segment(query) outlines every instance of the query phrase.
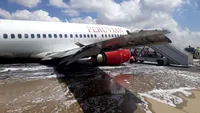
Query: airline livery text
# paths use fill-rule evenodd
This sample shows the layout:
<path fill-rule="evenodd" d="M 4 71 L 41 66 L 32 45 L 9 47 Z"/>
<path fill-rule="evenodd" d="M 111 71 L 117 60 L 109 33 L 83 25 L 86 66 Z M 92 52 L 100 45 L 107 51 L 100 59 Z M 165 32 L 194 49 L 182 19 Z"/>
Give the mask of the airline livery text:
<path fill-rule="evenodd" d="M 87 27 L 88 31 L 89 32 L 102 33 L 109 33 L 107 32 L 114 33 L 123 33 L 123 30 L 121 28 L 117 28 L 105 27 Z"/>

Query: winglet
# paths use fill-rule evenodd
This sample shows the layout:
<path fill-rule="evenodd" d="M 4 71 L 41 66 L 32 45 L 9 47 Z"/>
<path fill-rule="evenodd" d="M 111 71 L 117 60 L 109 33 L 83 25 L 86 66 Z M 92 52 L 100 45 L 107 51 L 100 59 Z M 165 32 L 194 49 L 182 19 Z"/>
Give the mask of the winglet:
<path fill-rule="evenodd" d="M 168 29 L 164 28 L 163 27 L 163 32 L 164 34 L 168 34 L 172 32 Z"/>

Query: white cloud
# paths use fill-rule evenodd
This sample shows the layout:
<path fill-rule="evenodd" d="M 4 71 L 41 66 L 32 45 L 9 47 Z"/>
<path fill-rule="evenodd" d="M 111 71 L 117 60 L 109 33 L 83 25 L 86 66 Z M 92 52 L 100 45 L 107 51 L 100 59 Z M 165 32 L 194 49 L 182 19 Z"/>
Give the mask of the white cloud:
<path fill-rule="evenodd" d="M 34 20 L 49 21 L 59 21 L 61 20 L 56 17 L 50 17 L 48 12 L 42 10 L 38 10 L 31 12 L 27 10 L 17 10 L 16 12 L 12 13 L 9 12 L 0 8 L 0 17 L 2 17 L 8 19 L 17 19 L 30 20 Z"/>
<path fill-rule="evenodd" d="M 68 8 L 68 5 L 67 4 L 62 1 L 64 0 L 49 0 L 49 4 L 55 6 L 59 8 Z"/>
<path fill-rule="evenodd" d="M 71 0 L 67 3 L 64 2 L 64 0 L 49 0 L 49 4 L 56 7 L 61 8 L 61 10 L 69 16 L 79 16 L 81 11 L 86 13 L 88 12 L 97 13 L 97 17 L 95 18 L 88 16 L 84 18 L 74 18 L 68 21 L 70 22 L 83 23 L 89 23 L 96 24 L 94 23 L 102 24 L 117 25 L 125 27 L 132 29 L 153 28 L 157 27 L 168 28 L 173 32 L 169 35 L 175 45 L 183 47 L 190 45 L 199 46 L 200 44 L 200 40 L 198 39 L 200 36 L 200 32 L 194 32 L 186 28 L 181 28 L 177 21 L 173 18 L 172 13 L 175 11 L 179 13 L 183 13 L 185 9 L 182 7 L 186 4 L 192 5 L 198 7 L 195 0 L 161 0 L 163 1 L 157 0 L 125 0 L 120 3 L 117 3 L 113 0 Z M 0 8 L 0 16 L 5 18 L 14 19 L 29 19 L 33 20 L 56 21 L 60 21 L 58 18 L 49 16 L 48 12 L 41 10 L 31 12 L 27 10 L 19 10 L 13 13 L 7 11 Z M 24 1 L 22 0 L 9 0 L 12 1 Z M 29 4 L 28 0 L 27 3 L 23 2 L 23 4 Z M 35 3 L 39 4 L 35 1 L 41 1 L 39 0 L 35 0 L 34 4 Z M 29 7 L 33 7 L 35 5 L 29 5 Z M 29 0 L 32 1 L 34 0 Z"/>
<path fill-rule="evenodd" d="M 96 19 L 91 18 L 93 17 L 88 16 L 85 18 L 74 18 L 69 21 L 72 23 L 83 23 L 92 24 L 96 24 Z"/>
<path fill-rule="evenodd" d="M 0 8 L 0 17 L 6 18 L 10 18 L 10 13 L 7 11 Z"/>
<path fill-rule="evenodd" d="M 40 0 L 7 0 L 10 2 L 16 3 L 23 6 L 31 8 L 35 7 L 42 1 Z"/>
<path fill-rule="evenodd" d="M 73 22 L 80 22 L 105 24 L 116 25 L 127 27 L 132 29 L 141 28 L 139 29 L 146 28 L 153 28 L 157 27 L 166 28 L 170 29 L 172 33 L 169 35 L 175 45 L 177 45 L 182 48 L 189 45 L 199 46 L 200 44 L 200 40 L 197 39 L 200 37 L 200 32 L 193 32 L 188 29 L 182 28 L 180 26 L 177 22 L 173 17 L 172 14 L 174 11 L 178 11 L 179 13 L 183 13 L 184 9 L 183 5 L 191 5 L 192 1 L 193 0 L 137 0 L 125 0 L 120 3 L 117 3 L 113 0 L 71 0 L 68 4 L 63 2 L 64 1 L 60 0 L 65 4 L 69 6 L 67 8 L 83 12 L 93 12 L 97 13 L 97 18 L 95 19 L 89 18 L 91 19 L 81 18 L 75 18 L 70 21 Z"/>
<path fill-rule="evenodd" d="M 77 16 L 81 15 L 80 14 L 78 11 L 70 9 L 65 10 L 61 11 L 63 12 L 67 15 L 72 17 Z"/>

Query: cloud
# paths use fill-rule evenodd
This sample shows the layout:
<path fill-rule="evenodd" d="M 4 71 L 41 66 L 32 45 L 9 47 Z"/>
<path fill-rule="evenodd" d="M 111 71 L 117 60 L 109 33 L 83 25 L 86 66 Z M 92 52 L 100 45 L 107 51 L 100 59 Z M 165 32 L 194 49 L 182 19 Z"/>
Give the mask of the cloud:
<path fill-rule="evenodd" d="M 77 16 L 81 15 L 80 14 L 78 11 L 70 9 L 65 10 L 61 11 L 63 12 L 68 16 L 72 17 Z"/>
<path fill-rule="evenodd" d="M 6 18 L 10 18 L 10 13 L 7 11 L 0 8 L 0 17 Z"/>
<path fill-rule="evenodd" d="M 72 23 L 83 23 L 92 24 L 96 24 L 96 19 L 91 18 L 93 17 L 88 16 L 85 18 L 74 18 L 69 21 Z"/>
<path fill-rule="evenodd" d="M 71 17 L 78 16 L 83 12 L 85 14 L 96 13 L 97 17 L 93 19 L 91 16 L 79 17 L 72 18 L 69 22 L 77 23 L 104 24 L 112 25 L 116 25 L 129 28 L 133 30 L 135 29 L 152 28 L 158 28 L 158 27 L 170 29 L 172 33 L 169 36 L 172 40 L 174 44 L 179 46 L 182 48 L 189 45 L 199 46 L 200 42 L 199 38 L 200 36 L 200 32 L 194 32 L 187 28 L 182 28 L 174 18 L 172 14 L 177 13 L 183 14 L 185 9 L 184 8 L 185 5 L 189 5 L 191 6 L 198 7 L 196 0 L 161 0 L 163 1 L 155 0 L 124 0 L 120 3 L 117 3 L 113 0 L 71 0 L 65 3 L 64 0 L 49 0 L 49 4 L 58 8 L 61 8 L 62 12 L 66 13 L 66 15 Z M 31 12 L 27 10 L 18 10 L 15 12 L 11 13 L 5 10 L 0 9 L 0 16 L 4 18 L 15 19 L 37 20 L 50 21 L 61 21 L 56 17 L 51 17 L 48 12 L 42 10 L 38 10 Z M 17 3 L 20 1 L 24 1 L 26 0 L 8 0 L 10 1 L 14 1 Z M 39 4 L 35 1 L 41 1 L 39 0 L 35 0 L 34 3 Z M 23 4 L 29 4 L 28 0 L 27 3 L 23 2 Z M 29 5 L 29 7 L 33 7 L 35 5 Z M 32 3 L 34 2 L 29 2 Z"/>
<path fill-rule="evenodd" d="M 48 21 L 59 21 L 61 20 L 56 17 L 50 17 L 48 12 L 42 10 L 38 10 L 31 12 L 27 10 L 19 10 L 15 11 L 17 12 L 11 13 L 5 10 L 0 8 L 0 17 L 7 19 L 13 19 L 28 20 L 33 20 Z"/>
<path fill-rule="evenodd" d="M 169 36 L 170 39 L 172 39 L 173 43 L 181 48 L 185 47 L 189 45 L 199 46 L 200 44 L 200 40 L 197 39 L 200 37 L 200 32 L 194 32 L 190 30 L 187 28 L 181 28 L 181 27 L 175 19 L 174 19 L 172 14 L 175 12 L 178 13 L 183 13 L 184 11 L 184 5 L 189 5 L 198 6 L 192 2 L 192 0 L 161 0 L 162 1 L 156 0 L 125 0 L 120 3 L 117 3 L 113 0 L 72 0 L 67 3 L 65 3 L 61 0 L 62 2 L 68 6 L 66 9 L 71 9 L 82 12 L 90 12 L 98 14 L 96 19 L 89 18 L 91 19 L 81 18 L 74 18 L 70 21 L 73 22 L 80 22 L 104 24 L 113 25 L 117 25 L 129 28 L 135 30 L 133 29 L 154 28 L 166 28 L 170 29 L 172 33 Z"/>
<path fill-rule="evenodd" d="M 68 5 L 67 4 L 62 1 L 64 0 L 49 0 L 49 4 L 56 7 L 61 8 L 68 8 Z"/>
<path fill-rule="evenodd" d="M 12 3 L 12 2 L 15 3 L 16 3 L 25 7 L 32 8 L 37 6 L 41 1 L 42 0 L 7 0 Z"/>

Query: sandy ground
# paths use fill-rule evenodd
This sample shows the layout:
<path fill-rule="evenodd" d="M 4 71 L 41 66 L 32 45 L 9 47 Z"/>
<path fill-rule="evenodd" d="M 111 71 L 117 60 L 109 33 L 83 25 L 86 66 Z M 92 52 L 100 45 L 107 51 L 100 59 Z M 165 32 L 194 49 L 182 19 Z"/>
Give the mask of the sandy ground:
<path fill-rule="evenodd" d="M 200 99 L 200 90 L 192 90 L 191 93 L 192 91 L 192 96 L 188 97 L 186 97 L 180 93 L 178 94 L 179 96 L 180 97 L 184 99 L 183 103 L 179 105 L 177 106 L 179 107 L 172 107 L 168 105 L 164 104 L 161 103 L 153 99 L 147 97 L 147 99 L 145 96 L 145 100 L 148 102 L 149 106 L 149 109 L 154 113 L 199 113 L 200 109 L 199 105 Z"/>
<path fill-rule="evenodd" d="M 113 66 L 99 67 L 95 68 L 87 65 L 81 66 L 77 66 L 65 69 L 60 69 L 44 66 L 37 64 L 23 65 L 16 64 L 12 65 L 0 65 L 0 113 L 33 113 L 37 112 L 53 113 L 57 112 L 66 113 L 120 113 L 183 113 L 199 113 L 200 109 L 198 105 L 200 101 L 200 67 L 198 66 L 189 68 L 171 67 L 166 67 L 150 65 L 136 64 L 127 64 L 123 66 L 111 67 Z"/>

